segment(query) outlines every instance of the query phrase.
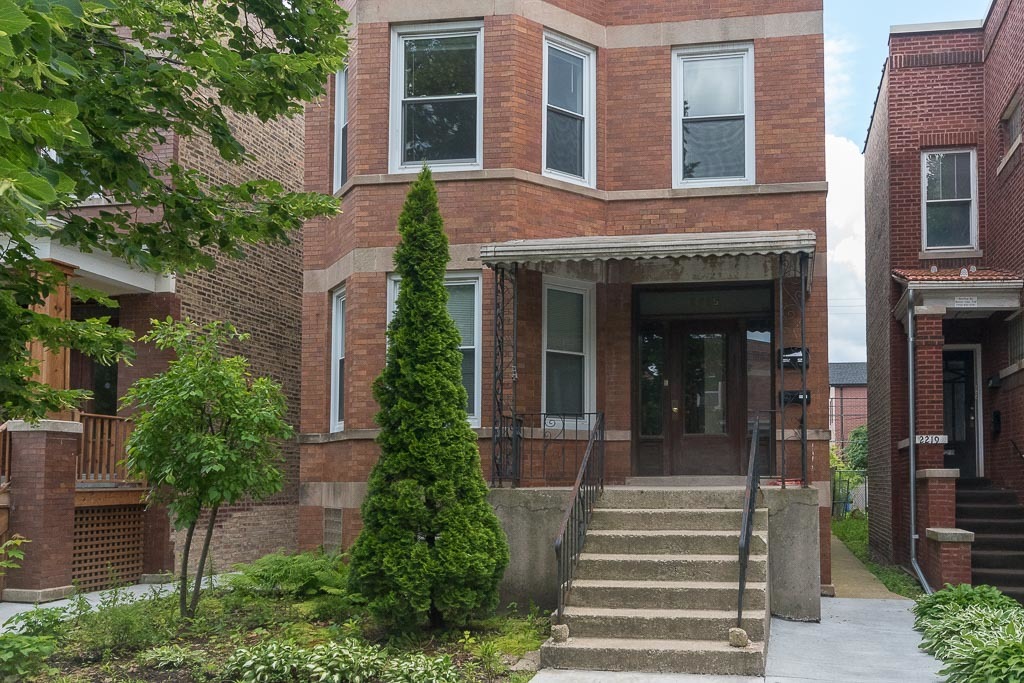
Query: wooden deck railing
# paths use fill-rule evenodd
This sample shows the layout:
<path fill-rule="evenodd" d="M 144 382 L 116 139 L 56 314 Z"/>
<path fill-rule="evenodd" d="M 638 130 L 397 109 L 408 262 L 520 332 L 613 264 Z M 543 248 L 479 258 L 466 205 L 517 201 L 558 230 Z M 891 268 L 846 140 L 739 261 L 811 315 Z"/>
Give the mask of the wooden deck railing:
<path fill-rule="evenodd" d="M 11 469 L 11 435 L 7 428 L 7 424 L 4 423 L 0 425 L 0 484 L 10 481 Z"/>
<path fill-rule="evenodd" d="M 79 485 L 112 484 L 122 484 L 131 482 L 121 462 L 125 456 L 125 446 L 132 427 L 131 420 L 113 416 L 80 413 L 79 420 L 83 423 L 83 428 L 79 458 L 78 481 Z"/>

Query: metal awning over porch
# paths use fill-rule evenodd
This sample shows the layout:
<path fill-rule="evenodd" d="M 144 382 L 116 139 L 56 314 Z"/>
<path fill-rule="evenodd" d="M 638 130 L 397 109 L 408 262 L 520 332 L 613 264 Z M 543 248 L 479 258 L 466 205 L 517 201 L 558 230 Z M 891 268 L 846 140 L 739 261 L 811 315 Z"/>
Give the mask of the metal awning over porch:
<path fill-rule="evenodd" d="M 483 246 L 480 251 L 483 264 L 493 267 L 506 267 L 514 265 L 533 266 L 549 263 L 599 261 L 699 258 L 727 256 L 762 256 L 788 254 L 806 254 L 813 257 L 816 245 L 816 234 L 810 230 L 761 231 L 680 233 L 645 235 L 601 236 L 582 236 L 567 238 L 516 240 Z"/>

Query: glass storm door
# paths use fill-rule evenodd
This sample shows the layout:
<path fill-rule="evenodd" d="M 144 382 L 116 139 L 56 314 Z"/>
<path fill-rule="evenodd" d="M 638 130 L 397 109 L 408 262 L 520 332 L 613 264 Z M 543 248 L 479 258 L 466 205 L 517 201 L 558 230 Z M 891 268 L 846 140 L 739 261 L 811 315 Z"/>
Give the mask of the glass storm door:
<path fill-rule="evenodd" d="M 945 453 L 945 467 L 959 469 L 961 478 L 972 478 L 977 476 L 976 381 L 974 350 L 948 350 L 943 352 L 943 382 L 944 430 L 948 438 Z"/>
<path fill-rule="evenodd" d="M 739 473 L 739 458 L 745 427 L 745 398 L 743 391 L 739 332 L 726 324 L 683 321 L 644 321 L 639 325 L 637 395 L 637 474 L 641 476 L 674 475 L 734 475 Z"/>

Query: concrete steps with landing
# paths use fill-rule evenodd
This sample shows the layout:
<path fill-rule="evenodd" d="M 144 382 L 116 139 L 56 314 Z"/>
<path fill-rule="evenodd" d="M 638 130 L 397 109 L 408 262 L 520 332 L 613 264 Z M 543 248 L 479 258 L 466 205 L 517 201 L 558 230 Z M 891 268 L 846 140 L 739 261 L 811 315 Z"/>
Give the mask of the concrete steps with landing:
<path fill-rule="evenodd" d="M 753 642 L 743 649 L 728 646 L 728 630 L 735 625 L 739 568 L 738 552 L 744 490 L 741 486 L 673 486 L 671 481 L 655 487 L 629 486 L 606 489 L 594 514 L 568 599 L 564 620 L 570 629 L 567 643 L 546 642 L 542 650 L 542 664 L 547 667 L 575 669 L 732 675 L 758 675 L 763 673 L 768 630 L 767 597 L 767 510 L 757 509 L 744 598 L 744 628 Z"/>

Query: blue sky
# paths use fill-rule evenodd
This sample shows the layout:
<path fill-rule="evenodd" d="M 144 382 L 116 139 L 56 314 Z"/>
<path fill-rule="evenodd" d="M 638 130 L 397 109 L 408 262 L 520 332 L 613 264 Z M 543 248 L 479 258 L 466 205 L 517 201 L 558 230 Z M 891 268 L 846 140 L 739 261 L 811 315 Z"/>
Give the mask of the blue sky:
<path fill-rule="evenodd" d="M 900 24 L 984 19 L 990 0 L 825 0 L 826 151 L 830 189 L 828 204 L 830 362 L 865 361 L 864 322 L 864 275 L 863 160 L 861 152 L 885 58 L 890 25 Z"/>

